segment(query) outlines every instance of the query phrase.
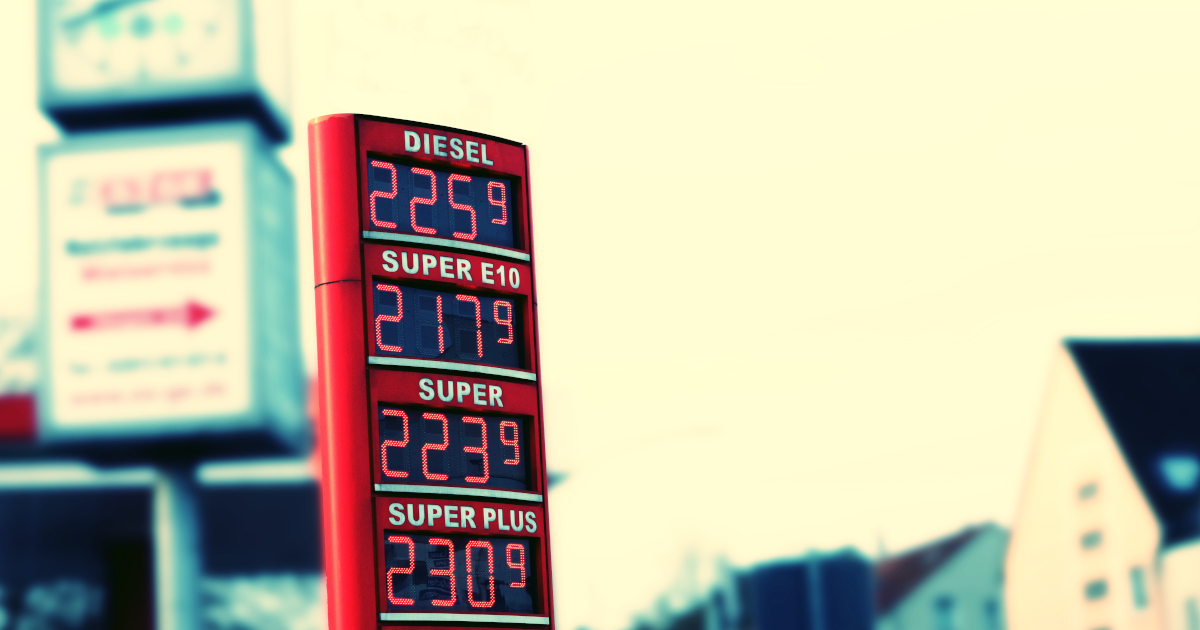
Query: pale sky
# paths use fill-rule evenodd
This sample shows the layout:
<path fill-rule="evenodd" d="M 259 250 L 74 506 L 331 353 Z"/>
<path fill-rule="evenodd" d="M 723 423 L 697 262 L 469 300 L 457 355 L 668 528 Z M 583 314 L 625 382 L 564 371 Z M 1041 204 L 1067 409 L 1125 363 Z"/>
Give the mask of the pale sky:
<path fill-rule="evenodd" d="M 786 554 L 852 545 L 874 555 L 881 539 L 892 552 L 983 520 L 1011 523 L 1055 343 L 1064 335 L 1191 335 L 1200 324 L 1200 56 L 1195 35 L 1200 9 L 1195 3 L 912 2 L 714 3 L 488 1 L 406 2 L 296 2 L 291 16 L 295 142 L 280 153 L 297 182 L 308 367 L 315 368 L 305 125 L 318 114 L 357 112 L 459 127 L 526 142 L 530 151 L 549 461 L 571 477 L 550 495 L 558 624 L 565 629 L 621 630 L 675 580 L 686 556 L 727 556 L 738 566 Z M 5 85 L 0 181 L 9 198 L 0 216 L 0 312 L 33 313 L 36 214 L 35 145 L 56 135 L 36 111 L 32 9 L 0 23 Z"/>

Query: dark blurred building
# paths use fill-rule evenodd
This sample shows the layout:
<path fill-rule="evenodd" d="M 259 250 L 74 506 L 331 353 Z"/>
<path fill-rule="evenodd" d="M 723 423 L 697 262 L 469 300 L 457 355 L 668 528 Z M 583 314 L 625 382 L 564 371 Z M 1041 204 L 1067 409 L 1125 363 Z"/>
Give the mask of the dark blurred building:
<path fill-rule="evenodd" d="M 802 560 L 781 561 L 756 567 L 748 575 L 747 611 L 751 627 L 756 630 L 867 630 L 873 626 L 873 581 L 869 562 L 857 552 L 843 551 L 835 554 L 811 556 Z"/>
<path fill-rule="evenodd" d="M 0 629 L 147 629 L 155 627 L 154 578 L 154 470 L 147 468 L 97 469 L 75 464 L 39 464 L 0 466 Z M 253 628 L 314 630 L 325 626 L 317 486 L 303 461 L 234 466 L 214 464 L 200 469 L 200 513 L 203 556 L 203 625 L 213 630 Z"/>
<path fill-rule="evenodd" d="M 717 584 L 703 600 L 685 611 L 659 620 L 656 624 L 645 623 L 637 630 L 868 630 L 873 627 L 873 582 L 870 561 L 854 550 L 845 550 L 833 553 L 815 553 L 799 558 L 769 562 L 744 570 L 732 570 L 718 577 Z"/>
<path fill-rule="evenodd" d="M 63 485 L 55 488 L 33 487 L 0 491 L 0 628 L 127 628 L 131 630 L 153 629 L 153 546 L 151 534 L 151 493 L 149 488 L 135 482 L 126 484 L 114 480 L 102 487 Z"/>

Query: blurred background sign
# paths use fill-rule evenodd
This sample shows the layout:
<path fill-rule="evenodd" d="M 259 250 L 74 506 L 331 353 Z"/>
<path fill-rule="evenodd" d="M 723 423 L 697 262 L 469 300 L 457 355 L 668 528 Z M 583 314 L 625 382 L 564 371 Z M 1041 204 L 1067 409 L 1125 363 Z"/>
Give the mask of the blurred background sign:
<path fill-rule="evenodd" d="M 40 98 L 42 108 L 68 130 L 141 125 L 206 118 L 244 118 L 256 120 L 270 138 L 281 142 L 289 137 L 286 48 L 287 26 L 284 0 L 215 0 L 203 2 L 188 0 L 148 0 L 133 2 L 106 0 L 48 0 L 39 3 L 39 47 Z"/>
<path fill-rule="evenodd" d="M 78 441 L 128 448 L 134 443 L 188 438 L 187 451 L 267 451 L 298 447 L 305 434 L 296 308 L 294 232 L 290 178 L 266 148 L 254 125 L 231 123 L 162 130 L 79 135 L 43 150 L 43 374 L 40 385 L 40 436 L 49 442 Z"/>
<path fill-rule="evenodd" d="M 38 104 L 67 136 L 39 151 L 40 247 L 38 274 L 40 302 L 35 334 L 22 333 L 17 323 L 1 340 L 6 365 L 35 356 L 37 379 L 22 378 L 21 370 L 4 370 L 0 411 L 16 412 L 22 421 L 0 422 L 0 437 L 27 443 L 36 417 L 36 448 L 18 445 L 4 452 L 28 458 L 0 471 L 0 627 L 37 628 L 216 628 L 320 625 L 320 586 L 315 481 L 305 458 L 201 465 L 203 458 L 305 453 L 310 448 L 300 345 L 293 182 L 276 155 L 276 144 L 288 140 L 286 2 L 250 0 L 42 0 L 37 3 Z M 274 595 L 291 602 L 284 613 L 257 606 Z M 288 521 L 287 534 L 268 534 L 273 518 Z M 91 459 L 90 463 L 49 459 L 65 454 Z M 32 379 L 37 401 L 19 389 Z"/>

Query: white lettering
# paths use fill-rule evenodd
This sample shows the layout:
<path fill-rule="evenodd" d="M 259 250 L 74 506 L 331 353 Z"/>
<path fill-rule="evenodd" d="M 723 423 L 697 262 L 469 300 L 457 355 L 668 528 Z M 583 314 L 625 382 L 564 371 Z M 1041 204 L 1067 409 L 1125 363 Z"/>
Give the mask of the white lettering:
<path fill-rule="evenodd" d="M 465 278 L 468 281 L 473 281 L 470 270 L 471 268 L 471 264 L 469 260 L 463 259 L 457 259 L 457 279 L 461 280 Z"/>
<path fill-rule="evenodd" d="M 429 275 L 429 270 L 437 266 L 437 259 L 435 256 L 428 254 L 422 254 L 422 266 L 423 268 L 422 275 Z"/>
<path fill-rule="evenodd" d="M 454 261 L 454 257 L 441 256 L 439 270 L 441 277 L 454 279 L 454 271 L 453 267 Z"/>
<path fill-rule="evenodd" d="M 481 262 L 481 271 L 482 281 L 487 284 L 496 284 L 492 278 L 492 274 L 493 264 L 488 262 Z"/>
<path fill-rule="evenodd" d="M 477 527 L 473 519 L 475 513 L 473 508 L 469 506 L 461 506 L 461 516 L 462 526 L 464 528 L 468 526 L 473 529 L 477 528 Z"/>
<path fill-rule="evenodd" d="M 418 394 L 421 399 L 427 401 L 433 400 L 435 395 L 443 402 L 453 402 L 461 403 L 469 396 L 474 405 L 504 408 L 502 386 L 483 383 L 473 383 L 458 381 L 437 379 L 435 391 L 434 380 L 430 378 L 421 378 L 418 382 L 419 390 Z"/>
<path fill-rule="evenodd" d="M 520 284 L 520 275 L 518 269 L 514 267 L 509 267 L 509 284 L 511 288 L 515 289 L 519 288 Z"/>
<path fill-rule="evenodd" d="M 446 141 L 447 137 L 438 135 L 433 135 L 433 155 L 440 157 L 446 157 L 447 155 L 445 151 Z"/>
<path fill-rule="evenodd" d="M 412 526 L 420 526 L 424 524 L 425 520 L 425 504 L 418 504 L 419 509 L 420 519 L 416 518 L 417 511 L 415 513 L 413 504 L 408 504 L 408 509 L 407 511 L 409 522 Z"/>
<path fill-rule="evenodd" d="M 470 162 L 479 163 L 478 157 L 474 157 L 478 152 L 479 143 L 472 141 L 466 141 L 466 159 Z"/>
<path fill-rule="evenodd" d="M 396 252 L 392 250 L 385 250 L 382 255 L 383 261 L 383 269 L 388 272 L 395 272 L 400 268 L 396 258 Z"/>
<path fill-rule="evenodd" d="M 493 165 L 494 163 L 488 159 L 487 154 L 486 147 L 486 143 L 482 143 L 480 144 L 482 163 L 486 165 Z"/>
<path fill-rule="evenodd" d="M 536 532 L 537 528 L 534 512 L 530 511 L 525 511 L 526 525 L 526 531 L 531 534 Z"/>
<path fill-rule="evenodd" d="M 439 378 L 437 381 L 437 393 L 440 400 L 444 402 L 450 402 L 453 400 L 455 393 L 454 389 L 455 385 L 455 381 L 447 381 L 447 393 L 443 394 L 442 387 L 443 381 Z"/>
<path fill-rule="evenodd" d="M 445 525 L 448 527 L 453 527 L 458 528 L 460 526 L 457 520 L 458 516 L 457 512 L 458 510 L 458 506 L 450 505 L 446 505 L 444 509 L 445 517 Z"/>
<path fill-rule="evenodd" d="M 434 504 L 430 504 L 426 506 L 428 510 L 429 520 L 430 525 L 433 526 L 436 519 L 440 518 L 443 513 L 441 506 Z"/>
<path fill-rule="evenodd" d="M 449 140 L 450 148 L 450 156 L 454 159 L 461 159 L 464 157 L 463 146 L 463 141 L 459 138 L 453 138 Z"/>
<path fill-rule="evenodd" d="M 389 518 L 389 522 L 395 525 L 405 525 L 405 516 L 403 510 L 403 505 L 399 503 L 392 503 L 389 507 L 389 511 L 393 516 Z"/>
<path fill-rule="evenodd" d="M 409 152 L 416 152 L 420 150 L 420 136 L 415 132 L 407 130 L 404 132 L 405 142 L 405 150 Z"/>
<path fill-rule="evenodd" d="M 504 509 L 497 510 L 497 520 L 498 528 L 502 531 L 511 531 L 511 528 L 505 525 L 504 520 L 504 511 Z"/>
<path fill-rule="evenodd" d="M 492 508 L 485 507 L 483 510 L 483 516 L 484 528 L 485 530 L 489 529 L 489 523 L 490 523 L 496 520 L 496 510 Z"/>
<path fill-rule="evenodd" d="M 414 252 L 412 255 L 412 264 L 410 268 L 408 261 L 408 253 L 403 251 L 401 253 L 401 260 L 405 273 L 412 274 L 416 274 L 420 269 L 420 258 L 418 254 Z"/>
<path fill-rule="evenodd" d="M 424 144 L 424 153 L 429 155 L 430 151 L 430 134 L 427 133 L 423 134 Z"/>

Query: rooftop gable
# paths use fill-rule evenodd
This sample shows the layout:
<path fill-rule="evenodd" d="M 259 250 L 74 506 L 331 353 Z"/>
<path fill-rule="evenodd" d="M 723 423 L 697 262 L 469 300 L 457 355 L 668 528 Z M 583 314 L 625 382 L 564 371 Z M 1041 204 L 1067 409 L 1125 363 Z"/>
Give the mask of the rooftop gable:
<path fill-rule="evenodd" d="M 878 562 L 875 568 L 876 592 L 876 614 L 880 616 L 887 614 L 923 582 L 943 566 L 977 536 L 986 529 L 988 525 L 980 525 L 967 528 L 956 534 L 937 540 L 894 557 Z"/>
<path fill-rule="evenodd" d="M 1164 546 L 1200 536 L 1200 514 L 1196 507 L 1200 492 L 1200 339 L 1160 339 L 1156 340 L 1068 340 L 1066 344 L 1138 484 L 1164 528 Z"/>

